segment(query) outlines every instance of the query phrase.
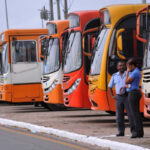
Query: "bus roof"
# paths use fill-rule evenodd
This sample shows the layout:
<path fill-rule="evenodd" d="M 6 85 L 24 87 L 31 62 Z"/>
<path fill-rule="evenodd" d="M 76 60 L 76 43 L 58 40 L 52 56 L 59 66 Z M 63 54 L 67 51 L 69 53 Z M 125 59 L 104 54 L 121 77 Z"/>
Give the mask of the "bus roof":
<path fill-rule="evenodd" d="M 102 11 L 103 12 L 104 10 L 108 10 L 110 15 L 111 24 L 116 24 L 119 20 L 125 16 L 132 14 L 136 14 L 137 11 L 142 8 L 147 6 L 147 4 L 124 4 L 120 5 L 115 5 L 107 6 L 103 8 L 102 8 L 98 11 L 100 11 L 100 16 Z"/>
<path fill-rule="evenodd" d="M 18 35 L 29 35 L 27 34 L 37 35 L 48 34 L 48 29 L 9 29 L 7 30 L 6 30 L 2 33 L 5 33 L 5 35 L 15 35 L 13 34 Z"/>
<path fill-rule="evenodd" d="M 48 33 L 48 29 L 9 29 L 7 30 L 6 30 L 0 34 L 0 41 L 5 41 L 6 40 L 7 41 L 8 40 L 8 36 L 13 35 L 17 36 L 18 35 L 47 35 Z"/>
<path fill-rule="evenodd" d="M 46 25 L 49 24 L 56 24 L 57 28 L 57 34 L 61 34 L 63 30 L 67 29 L 69 26 L 69 20 L 52 20 L 54 21 L 50 21 L 46 23 Z"/>

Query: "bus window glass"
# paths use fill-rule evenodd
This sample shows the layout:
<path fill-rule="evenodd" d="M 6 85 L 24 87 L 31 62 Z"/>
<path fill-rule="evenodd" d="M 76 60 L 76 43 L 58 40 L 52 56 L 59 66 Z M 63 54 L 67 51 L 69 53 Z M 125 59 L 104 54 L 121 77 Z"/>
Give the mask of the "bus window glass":
<path fill-rule="evenodd" d="M 2 33 L 0 35 L 0 40 L 1 42 L 5 40 L 5 35 L 6 34 Z"/>
<path fill-rule="evenodd" d="M 70 25 L 69 24 L 70 28 L 81 26 L 80 25 L 80 23 L 79 16 L 75 15 L 70 15 L 68 18 Z"/>
<path fill-rule="evenodd" d="M 60 65 L 59 52 L 59 40 L 55 38 L 56 39 L 52 38 L 51 38 L 49 42 L 48 52 L 47 50 L 46 55 L 44 59 L 44 66 L 43 70 L 44 68 L 43 72 L 44 74 L 48 74 L 54 72 L 58 70 Z"/>
<path fill-rule="evenodd" d="M 94 50 L 94 54 L 91 67 L 90 73 L 91 75 L 95 75 L 100 74 L 100 71 L 102 59 L 104 50 L 105 43 L 110 29 L 108 28 L 104 28 L 100 33 L 98 37 L 96 42 L 97 42 L 95 47 Z"/>
<path fill-rule="evenodd" d="M 50 35 L 55 34 L 57 34 L 57 31 L 56 24 L 50 23 L 49 22 L 46 26 L 48 30 Z"/>
<path fill-rule="evenodd" d="M 100 12 L 101 20 L 102 24 L 106 25 L 111 24 L 111 20 L 110 15 L 108 10 L 104 10 Z"/>
<path fill-rule="evenodd" d="M 66 55 L 64 65 L 64 72 L 67 73 L 74 71 L 80 68 L 82 63 L 82 59 L 81 46 L 81 33 L 79 32 L 72 32 L 69 38 L 67 45 L 68 45 L 66 49 Z"/>
<path fill-rule="evenodd" d="M 13 42 L 12 42 L 11 46 L 12 46 L 11 48 L 13 52 L 13 63 L 24 62 L 35 62 L 37 61 L 36 54 L 36 42 L 34 41 L 15 41 Z"/>
<path fill-rule="evenodd" d="M 8 69 L 8 53 L 7 44 L 3 45 L 0 49 L 0 74 L 2 74 L 7 73 Z"/>

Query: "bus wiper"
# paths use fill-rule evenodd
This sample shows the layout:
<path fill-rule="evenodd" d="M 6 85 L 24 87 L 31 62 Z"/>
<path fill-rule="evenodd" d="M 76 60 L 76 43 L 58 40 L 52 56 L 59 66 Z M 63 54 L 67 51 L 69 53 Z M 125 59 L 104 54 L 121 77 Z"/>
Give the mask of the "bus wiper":
<path fill-rule="evenodd" d="M 75 33 L 74 33 L 72 41 L 70 47 L 68 47 L 67 53 L 70 53 L 72 47 L 75 37 Z"/>
<path fill-rule="evenodd" d="M 47 49 L 46 50 L 46 61 L 48 57 L 52 47 L 54 42 L 54 38 L 50 38 L 49 43 L 52 39 L 52 43 L 48 45 Z"/>
<path fill-rule="evenodd" d="M 69 34 L 68 37 L 69 37 L 68 40 L 66 47 L 66 50 L 64 56 L 64 64 L 66 64 L 67 57 L 68 53 L 70 53 L 73 43 L 75 36 L 75 32 L 74 34 L 71 45 L 70 44 L 70 41 L 69 39 L 72 32 L 74 32 L 74 30 L 72 29 Z M 70 45 L 70 47 L 68 46 Z"/>

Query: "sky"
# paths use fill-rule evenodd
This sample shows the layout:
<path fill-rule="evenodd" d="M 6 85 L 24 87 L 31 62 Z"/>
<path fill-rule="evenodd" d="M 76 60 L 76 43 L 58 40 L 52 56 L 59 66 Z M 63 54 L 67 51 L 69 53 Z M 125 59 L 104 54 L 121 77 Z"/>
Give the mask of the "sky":
<path fill-rule="evenodd" d="M 42 22 L 40 18 L 40 11 L 43 7 L 44 5 L 49 11 L 49 0 L 7 0 L 8 17 L 9 23 L 9 28 L 12 29 L 38 28 L 42 28 Z M 108 5 L 117 4 L 131 4 L 142 3 L 142 0 L 68 0 L 69 12 L 80 10 L 98 10 L 103 7 Z M 2 32 L 7 29 L 5 11 L 5 0 L 0 0 L 0 32 Z M 54 1 L 54 10 L 55 20 L 57 20 L 57 15 L 56 0 L 52 0 Z M 63 1 L 65 0 L 60 0 L 61 12 L 61 17 L 63 20 Z M 150 0 L 147 0 L 147 3 L 150 3 Z M 44 20 L 44 28 L 46 22 Z"/>

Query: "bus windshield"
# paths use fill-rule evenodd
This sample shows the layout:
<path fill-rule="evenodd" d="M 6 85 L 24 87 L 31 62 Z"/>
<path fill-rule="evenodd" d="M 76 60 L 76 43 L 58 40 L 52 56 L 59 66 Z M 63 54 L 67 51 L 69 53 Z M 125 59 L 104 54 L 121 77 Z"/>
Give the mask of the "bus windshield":
<path fill-rule="evenodd" d="M 54 72 L 58 70 L 60 65 L 59 50 L 59 40 L 56 38 L 51 38 L 49 42 L 49 44 L 46 55 L 44 59 L 44 65 L 43 70 L 44 68 L 43 73 L 44 74 L 49 74 Z"/>
<path fill-rule="evenodd" d="M 107 37 L 110 30 L 109 28 L 103 28 L 99 35 L 97 39 L 96 44 L 94 48 L 94 53 L 91 66 L 90 74 L 92 75 L 96 75 L 100 74 L 100 70 L 101 66 L 102 58 L 104 51 L 104 49 Z"/>
<path fill-rule="evenodd" d="M 7 44 L 4 44 L 0 49 L 0 73 L 1 75 L 5 73 L 7 73 L 8 69 L 8 49 Z"/>
<path fill-rule="evenodd" d="M 82 51 L 81 45 L 82 47 L 81 42 L 81 33 L 79 32 L 72 32 L 69 37 L 67 44 L 65 57 L 64 66 L 64 73 L 69 73 L 76 70 L 80 68 L 82 63 L 82 58 L 81 55 L 82 57 L 81 49 Z"/>
<path fill-rule="evenodd" d="M 55 34 L 57 33 L 57 29 L 56 24 L 50 23 L 48 24 L 46 25 L 48 26 L 46 26 L 48 30 L 50 35 Z"/>

